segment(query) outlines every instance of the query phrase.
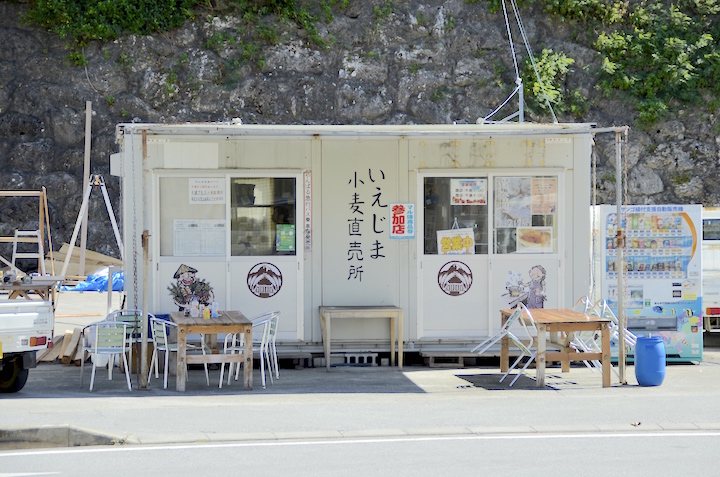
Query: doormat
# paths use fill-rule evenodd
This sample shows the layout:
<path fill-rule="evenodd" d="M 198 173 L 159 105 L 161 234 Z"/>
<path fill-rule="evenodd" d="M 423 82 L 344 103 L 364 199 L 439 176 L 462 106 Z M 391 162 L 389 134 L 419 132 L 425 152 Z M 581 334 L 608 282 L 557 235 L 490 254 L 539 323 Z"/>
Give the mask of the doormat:
<path fill-rule="evenodd" d="M 529 377 L 524 374 L 520 376 L 511 388 L 510 384 L 516 375 L 509 375 L 501 384 L 500 380 L 503 375 L 497 374 L 477 374 L 475 375 L 455 375 L 468 382 L 477 388 L 482 388 L 488 390 L 511 390 L 515 389 L 530 390 L 556 390 L 558 389 L 547 384 L 547 382 L 551 376 L 546 376 L 546 384 L 544 388 L 538 388 L 535 379 Z"/>

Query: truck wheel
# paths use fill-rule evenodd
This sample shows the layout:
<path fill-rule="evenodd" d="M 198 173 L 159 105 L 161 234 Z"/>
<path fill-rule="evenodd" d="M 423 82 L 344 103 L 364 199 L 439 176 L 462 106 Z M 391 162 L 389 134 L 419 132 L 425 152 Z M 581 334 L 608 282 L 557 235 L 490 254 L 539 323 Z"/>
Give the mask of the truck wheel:
<path fill-rule="evenodd" d="M 5 363 L 2 370 L 0 370 L 0 393 L 14 393 L 20 391 L 25 385 L 28 379 L 29 369 L 23 369 L 19 359 L 15 359 Z"/>

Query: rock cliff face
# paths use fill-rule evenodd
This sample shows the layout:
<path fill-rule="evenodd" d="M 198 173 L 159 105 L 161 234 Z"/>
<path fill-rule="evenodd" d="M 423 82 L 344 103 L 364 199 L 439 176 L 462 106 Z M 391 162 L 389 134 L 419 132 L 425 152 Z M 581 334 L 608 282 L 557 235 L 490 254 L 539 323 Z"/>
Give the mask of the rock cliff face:
<path fill-rule="evenodd" d="M 120 217 L 118 180 L 109 175 L 108 155 L 118 150 L 115 140 L 116 123 L 136 121 L 147 122 L 228 121 L 239 116 L 245 123 L 303 124 L 378 124 L 473 123 L 499 106 L 514 87 L 515 73 L 502 15 L 489 13 L 486 4 L 454 0 L 412 0 L 379 17 L 374 11 L 377 1 L 351 1 L 345 9 L 336 8 L 328 23 L 317 23 L 326 48 L 307 41 L 304 30 L 275 18 L 272 43 L 249 33 L 241 19 L 200 16 L 171 32 L 146 37 L 127 36 L 108 44 L 94 43 L 82 50 L 87 66 L 77 66 L 68 59 L 68 41 L 20 21 L 28 6 L 0 1 L 0 191 L 47 188 L 54 247 L 70 239 L 81 205 L 86 101 L 93 101 L 91 173 L 104 175 L 116 214 Z M 576 60 L 564 86 L 588 96 L 590 107 L 583 118 L 559 117 L 560 122 L 593 122 L 600 126 L 631 125 L 628 170 L 628 203 L 702 203 L 707 206 L 720 205 L 720 193 L 715 186 L 719 164 L 720 125 L 715 115 L 707 111 L 682 111 L 671 120 L 645 130 L 633 127 L 636 117 L 631 107 L 616 99 L 599 98 L 594 88 L 601 59 L 597 52 L 572 41 L 578 28 L 555 20 L 534 9 L 522 10 L 525 30 L 534 53 L 548 47 Z M 118 257 L 112 229 L 100 193 L 90 200 L 88 248 Z M 598 202 L 615 203 L 614 138 L 610 134 L 598 136 Z M 12 235 L 14 229 L 36 229 L 37 211 L 20 200 L 5 200 L 0 208 L 0 235 Z M 521 58 L 527 53 L 517 33 L 514 48 Z"/>

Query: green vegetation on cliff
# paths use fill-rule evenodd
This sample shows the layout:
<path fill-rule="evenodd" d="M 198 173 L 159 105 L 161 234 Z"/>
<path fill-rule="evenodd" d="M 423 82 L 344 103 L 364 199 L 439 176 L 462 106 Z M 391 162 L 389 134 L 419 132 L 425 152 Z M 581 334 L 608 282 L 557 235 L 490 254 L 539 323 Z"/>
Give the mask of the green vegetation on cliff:
<path fill-rule="evenodd" d="M 295 0 L 167 0 L 159 2 L 155 0 L 29 0 L 31 7 L 26 17 L 27 22 L 39 25 L 63 37 L 71 38 L 77 46 L 83 46 L 94 39 L 105 42 L 118 38 L 121 34 L 150 34 L 169 30 L 180 26 L 184 21 L 195 18 L 195 11 L 203 10 L 213 14 L 232 14 L 252 21 L 258 17 L 273 14 L 295 22 L 307 31 L 311 37 L 318 35 L 314 25 L 315 17 Z M 336 4 L 337 0 L 328 3 Z"/>
<path fill-rule="evenodd" d="M 487 8 L 492 12 L 502 12 L 503 4 L 511 16 L 514 5 L 525 9 L 538 8 L 558 22 L 567 22 L 577 29 L 575 40 L 599 52 L 603 60 L 595 83 L 600 92 L 607 95 L 620 93 L 623 98 L 635 104 L 641 123 L 652 124 L 674 109 L 704 101 L 712 111 L 718 106 L 720 67 L 720 0 L 673 0 L 632 2 L 616 0 L 465 0 L 476 8 Z M 72 41 L 71 60 L 82 65 L 85 57 L 78 50 L 91 41 L 107 42 L 125 34 L 148 34 L 170 30 L 199 14 L 232 15 L 244 19 L 248 29 L 273 43 L 274 30 L 266 26 L 263 18 L 269 15 L 295 24 L 304 31 L 308 42 L 324 47 L 328 43 L 319 36 L 316 23 L 322 20 L 329 23 L 335 13 L 360 0 L 168 0 L 161 2 L 150 0 L 29 0 L 30 8 L 25 19 Z M 541 90 L 549 94 L 551 104 L 559 111 L 582 115 L 588 106 L 577 91 L 567 91 L 561 86 L 565 77 L 572 74 L 573 59 L 560 52 L 547 50 L 533 59 L 540 67 L 540 82 L 531 69 L 526 68 L 524 74 L 529 107 L 539 111 L 546 107 Z M 402 8 L 403 3 L 386 0 L 374 8 L 375 22 Z M 246 45 L 243 55 L 262 64 L 262 54 L 255 51 L 256 45 Z"/>
<path fill-rule="evenodd" d="M 720 1 L 713 0 L 644 1 L 630 5 L 626 1 L 606 0 L 542 0 L 544 11 L 560 19 L 592 27 L 591 45 L 603 56 L 598 88 L 607 95 L 620 91 L 633 101 L 639 113 L 639 123 L 647 125 L 656 122 L 669 111 L 684 104 L 696 104 L 707 96 L 716 97 L 720 91 L 720 26 Z M 710 102 L 710 109 L 715 109 L 718 105 L 716 100 Z"/>
<path fill-rule="evenodd" d="M 27 22 L 37 24 L 63 37 L 72 39 L 77 46 L 83 46 L 93 40 L 108 42 L 126 33 L 145 34 L 166 31 L 181 25 L 184 21 L 193 17 L 193 9 L 198 2 L 194 0 L 169 0 L 158 2 L 150 0 L 30 0 L 31 7 L 25 19 Z"/>

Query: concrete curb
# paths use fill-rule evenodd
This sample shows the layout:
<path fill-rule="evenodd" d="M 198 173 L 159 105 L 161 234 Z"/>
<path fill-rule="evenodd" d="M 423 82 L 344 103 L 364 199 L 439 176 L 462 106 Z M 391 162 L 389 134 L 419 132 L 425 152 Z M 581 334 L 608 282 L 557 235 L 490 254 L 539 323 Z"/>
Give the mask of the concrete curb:
<path fill-rule="evenodd" d="M 132 444 L 138 444 L 137 440 L 131 437 L 119 437 L 71 426 L 40 426 L 42 427 L 0 429 L 0 448 L 6 449 L 11 448 L 15 449 L 22 448 L 45 447 L 67 447 Z"/>
<path fill-rule="evenodd" d="M 605 434 L 633 432 L 638 434 L 674 431 L 687 432 L 720 431 L 720 423 L 714 423 L 703 426 L 690 423 L 663 424 L 627 425 L 565 426 L 472 427 L 465 428 L 456 427 L 397 429 L 384 429 L 353 431 L 325 431 L 250 433 L 226 433 L 201 436 L 180 436 L 160 435 L 140 440 L 132 436 L 122 438 L 84 429 L 67 426 L 48 426 L 32 428 L 0 429 L 0 450 L 38 448 L 91 446 L 152 445 L 219 444 L 225 443 L 296 442 L 301 441 L 328 440 L 421 439 L 429 436 L 450 438 L 457 437 L 545 435 L 572 434 Z"/>

